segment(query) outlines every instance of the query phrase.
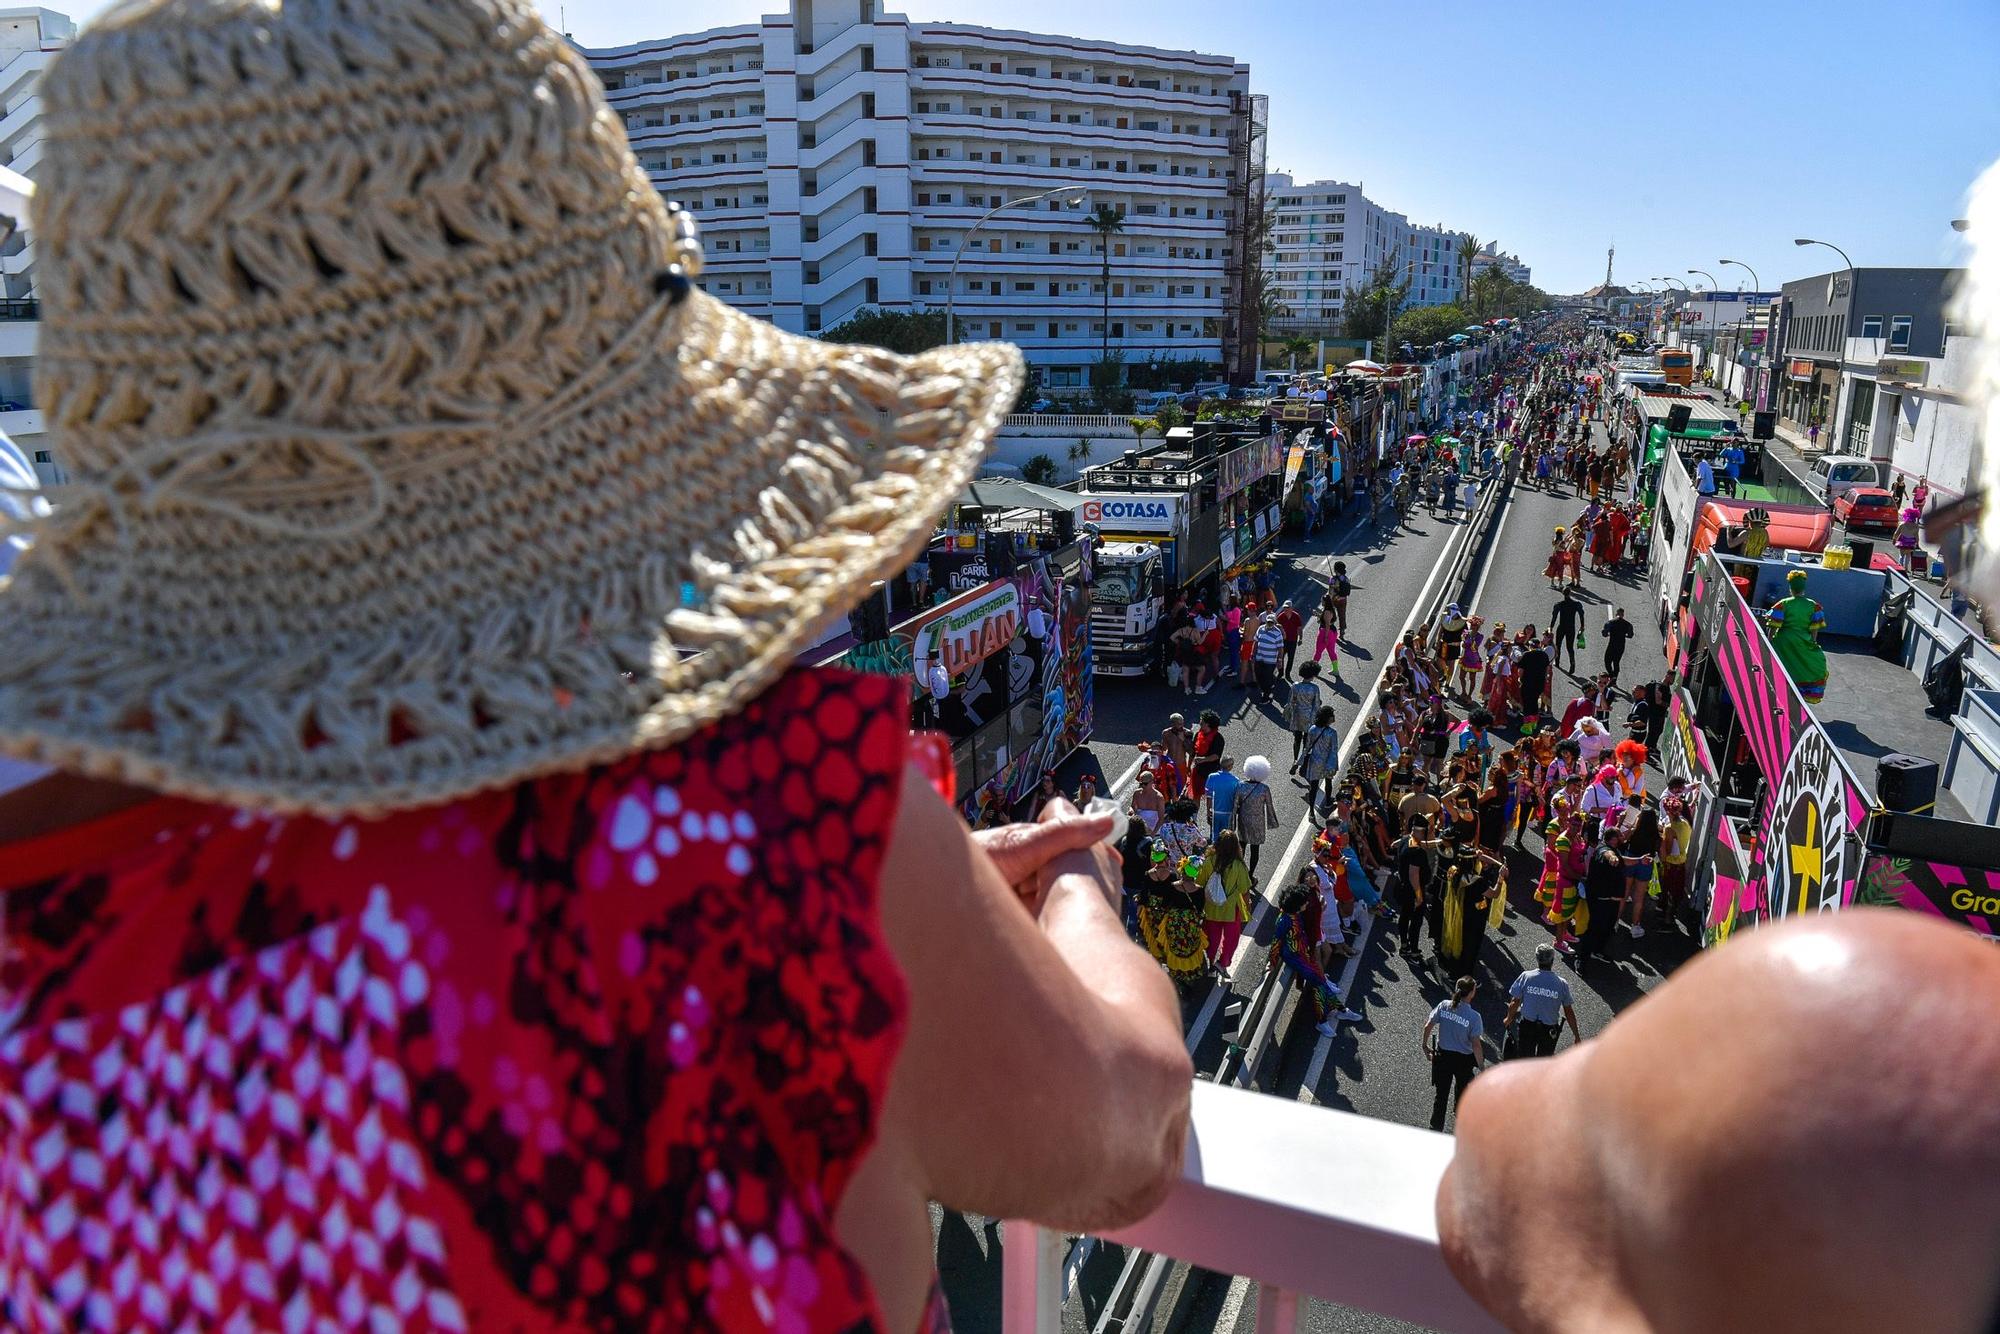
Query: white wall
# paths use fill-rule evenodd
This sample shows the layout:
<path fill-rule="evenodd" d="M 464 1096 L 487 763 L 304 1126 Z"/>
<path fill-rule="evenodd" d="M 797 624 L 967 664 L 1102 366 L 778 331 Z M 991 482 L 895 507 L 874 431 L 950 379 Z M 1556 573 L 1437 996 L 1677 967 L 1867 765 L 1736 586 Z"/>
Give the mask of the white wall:
<path fill-rule="evenodd" d="M 1951 401 L 1970 390 L 1984 345 L 1979 339 L 1961 335 L 1952 339 L 1943 358 L 1928 361 L 1930 384 L 1920 391 L 1903 390 L 1894 423 L 1889 420 L 1884 388 L 1877 386 L 1877 433 L 1894 430 L 1894 444 L 1890 454 L 1892 467 L 1914 479 L 1928 475 L 1934 490 L 1953 498 L 1968 490 L 1978 437 L 1978 415 L 1971 403 Z"/>

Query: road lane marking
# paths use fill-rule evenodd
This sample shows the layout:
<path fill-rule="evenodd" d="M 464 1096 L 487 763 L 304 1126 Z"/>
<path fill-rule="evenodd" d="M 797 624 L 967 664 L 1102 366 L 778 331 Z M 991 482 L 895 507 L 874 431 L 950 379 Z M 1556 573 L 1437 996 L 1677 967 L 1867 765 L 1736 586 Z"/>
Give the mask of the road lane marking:
<path fill-rule="evenodd" d="M 1289 883 L 1288 876 L 1309 834 L 1315 830 L 1317 818 L 1311 793 L 1307 793 L 1307 811 L 1270 879 L 1265 882 L 1228 970 L 1231 986 L 1215 986 L 1190 1030 L 1187 1048 L 1197 1052 L 1227 990 L 1232 992 L 1240 968 L 1263 950 L 1255 944 L 1256 931 L 1275 902 L 1271 890 Z M 1365 729 L 1363 724 L 1369 705 L 1378 695 L 1394 660 L 1394 647 L 1415 624 L 1422 608 L 1430 602 L 1437 580 L 1455 560 L 1454 545 L 1464 540 L 1471 529 L 1469 524 L 1453 533 L 1400 629 L 1392 636 L 1373 684 L 1361 698 L 1361 703 L 1337 756 L 1337 771 L 1345 771 Z M 1343 1004 L 1351 983 L 1351 975 L 1365 951 L 1375 918 L 1370 914 L 1355 955 L 1344 974 L 1348 982 L 1342 987 Z M 1331 1041 L 1322 1037 L 1321 1044 Z"/>

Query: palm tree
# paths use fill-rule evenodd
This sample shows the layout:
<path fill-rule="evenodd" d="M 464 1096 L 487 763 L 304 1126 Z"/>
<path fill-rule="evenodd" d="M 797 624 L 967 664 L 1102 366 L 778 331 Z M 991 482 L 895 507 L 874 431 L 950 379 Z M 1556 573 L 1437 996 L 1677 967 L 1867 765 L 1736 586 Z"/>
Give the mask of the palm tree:
<path fill-rule="evenodd" d="M 1311 354 L 1317 345 L 1313 339 L 1302 336 L 1294 336 L 1284 340 L 1280 348 L 1288 356 L 1288 368 L 1295 372 L 1297 368 L 1297 361 L 1301 356 Z"/>
<path fill-rule="evenodd" d="M 1461 271 L 1461 292 L 1469 295 L 1473 260 L 1480 252 L 1482 243 L 1472 234 L 1464 234 L 1456 252 Z"/>
<path fill-rule="evenodd" d="M 1124 231 L 1125 221 L 1123 216 L 1109 205 L 1100 203 L 1094 212 L 1084 219 L 1085 225 L 1098 234 L 1102 264 L 1103 321 L 1102 330 L 1101 361 L 1108 362 L 1110 357 L 1110 250 L 1111 236 Z"/>

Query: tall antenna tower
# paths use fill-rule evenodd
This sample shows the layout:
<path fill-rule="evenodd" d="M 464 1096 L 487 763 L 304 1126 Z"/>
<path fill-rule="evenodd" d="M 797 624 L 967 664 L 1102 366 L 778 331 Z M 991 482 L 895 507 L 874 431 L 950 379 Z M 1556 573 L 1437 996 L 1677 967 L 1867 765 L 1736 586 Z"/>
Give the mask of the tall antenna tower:
<path fill-rule="evenodd" d="M 1605 288 L 1609 289 L 1612 284 L 1613 259 L 1615 255 L 1615 245 L 1607 249 L 1607 265 L 1604 283 Z"/>

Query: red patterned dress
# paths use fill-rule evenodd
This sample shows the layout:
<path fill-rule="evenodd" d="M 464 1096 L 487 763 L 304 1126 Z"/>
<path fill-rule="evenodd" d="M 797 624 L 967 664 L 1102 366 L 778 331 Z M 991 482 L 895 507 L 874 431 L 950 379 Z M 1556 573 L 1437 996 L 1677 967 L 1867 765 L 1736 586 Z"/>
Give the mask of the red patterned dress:
<path fill-rule="evenodd" d="M 906 746 L 897 679 L 800 670 L 732 718 L 671 749 L 373 822 L 268 818 L 166 797 L 0 852 L 6 946 L 0 977 L 0 1326 L 8 1330 L 842 1330 L 880 1325 L 869 1280 L 833 1234 L 835 1204 L 868 1145 L 905 1022 L 904 984 L 876 920 L 876 883 L 898 799 Z"/>

